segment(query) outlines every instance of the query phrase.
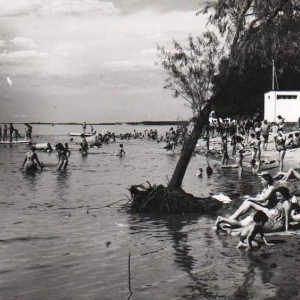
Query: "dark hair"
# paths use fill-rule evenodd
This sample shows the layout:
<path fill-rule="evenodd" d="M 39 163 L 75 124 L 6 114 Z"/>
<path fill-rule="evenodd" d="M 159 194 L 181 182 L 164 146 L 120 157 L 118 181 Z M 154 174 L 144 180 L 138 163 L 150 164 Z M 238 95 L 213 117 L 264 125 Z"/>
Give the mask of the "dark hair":
<path fill-rule="evenodd" d="M 253 221 L 256 223 L 260 223 L 260 222 L 264 224 L 265 223 L 268 221 L 268 217 L 265 213 L 261 211 L 257 211 L 253 216 Z"/>
<path fill-rule="evenodd" d="M 293 138 L 293 134 L 289 134 L 288 137 L 289 138 Z"/>
<path fill-rule="evenodd" d="M 36 151 L 36 147 L 35 146 L 31 146 L 30 149 L 32 151 Z"/>
<path fill-rule="evenodd" d="M 286 199 L 290 198 L 290 196 L 289 189 L 287 187 L 281 186 L 277 188 L 276 191 L 277 192 L 278 192 Z"/>
<path fill-rule="evenodd" d="M 266 180 L 268 184 L 268 185 L 272 185 L 274 181 L 272 177 L 269 173 L 266 173 L 262 175 L 262 178 Z"/>
<path fill-rule="evenodd" d="M 62 143 L 59 143 L 55 145 L 56 150 L 63 150 L 64 149 L 64 145 L 63 147 Z"/>
<path fill-rule="evenodd" d="M 281 115 L 278 115 L 277 117 L 278 119 L 282 119 Z"/>
<path fill-rule="evenodd" d="M 236 141 L 238 142 L 242 142 L 243 141 L 243 137 L 239 136 L 235 136 Z"/>

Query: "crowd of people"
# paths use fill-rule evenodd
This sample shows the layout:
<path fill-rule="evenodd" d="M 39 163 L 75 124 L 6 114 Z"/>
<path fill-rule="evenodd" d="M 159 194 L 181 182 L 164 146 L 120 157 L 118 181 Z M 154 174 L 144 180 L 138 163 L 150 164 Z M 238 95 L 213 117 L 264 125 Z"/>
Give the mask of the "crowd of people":
<path fill-rule="evenodd" d="M 0 142 L 9 142 L 18 141 L 18 139 L 22 137 L 22 136 L 17 128 L 14 127 L 12 123 L 8 124 L 10 125 L 4 124 L 3 126 L 3 130 L 1 124 L 0 126 Z M 24 132 L 25 132 L 24 137 L 25 137 L 25 141 L 29 141 L 31 140 L 32 126 L 28 123 L 23 124 L 25 125 Z"/>
<path fill-rule="evenodd" d="M 244 196 L 244 201 L 240 206 L 231 216 L 227 217 L 218 216 L 215 225 L 214 229 L 221 229 L 240 236 L 240 240 L 237 246 L 237 248 L 245 247 L 248 251 L 257 246 L 259 242 L 254 239 L 259 232 L 263 240 L 267 244 L 263 233 L 282 231 L 290 232 L 291 227 L 291 222 L 300 222 L 300 203 L 296 196 L 291 196 L 289 189 L 283 185 L 275 188 L 273 178 L 268 172 L 261 174 L 261 178 L 263 189 L 261 193 L 255 197 L 248 196 Z"/>
<path fill-rule="evenodd" d="M 242 121 L 238 120 L 231 121 L 225 119 L 223 122 L 211 121 L 204 127 L 202 135 L 206 141 L 207 155 L 214 153 L 215 149 L 211 148 L 210 142 L 211 138 L 220 137 L 221 141 L 220 142 L 221 147 L 218 153 L 222 158 L 221 168 L 238 168 L 239 179 L 242 176 L 245 164 L 243 160 L 246 154 L 246 152 L 251 153 L 251 158 L 250 163 L 253 173 L 256 174 L 262 169 L 262 164 L 267 162 L 262 159 L 263 153 L 268 150 L 268 144 L 273 141 L 277 155 L 272 162 L 278 164 L 279 168 L 279 173 L 282 174 L 284 167 L 284 160 L 287 149 L 300 148 L 300 137 L 299 132 L 289 133 L 285 133 L 285 120 L 281 115 L 277 115 L 277 122 L 270 123 L 266 120 L 260 121 L 260 120 L 248 118 Z M 229 159 L 231 155 L 235 159 L 235 163 L 229 165 Z M 231 145 L 231 151 L 228 150 Z"/>
<path fill-rule="evenodd" d="M 69 162 L 68 162 L 71 152 L 67 143 L 63 144 L 61 143 L 55 144 L 54 150 L 49 142 L 47 143 L 31 144 L 30 150 L 26 154 L 22 167 L 25 171 L 32 172 L 43 170 L 44 164 L 40 162 L 36 152 L 38 150 L 50 153 L 55 150 L 58 155 L 58 159 L 57 170 L 66 170 Z M 133 133 L 126 133 L 117 135 L 119 140 L 140 139 L 146 139 L 150 141 L 162 142 L 163 140 L 170 147 L 170 151 L 175 152 L 175 146 L 181 143 L 187 131 L 185 126 L 178 126 L 175 130 L 172 126 L 169 131 L 166 131 L 165 135 L 158 136 L 158 131 L 155 129 L 147 129 L 142 132 L 133 131 Z M 116 141 L 116 134 L 105 130 L 102 131 L 102 135 L 97 133 L 91 124 L 91 133 L 87 133 L 87 125 L 85 121 L 82 125 L 82 132 L 80 135 L 81 141 L 79 150 L 83 156 L 88 155 L 90 148 L 96 147 L 98 148 L 105 144 Z M 32 126 L 27 123 L 25 123 L 26 128 L 25 135 L 31 142 Z M 123 144 L 121 143 L 115 155 L 121 157 L 123 157 L 126 153 Z M 73 137 L 71 137 L 69 141 L 73 142 Z"/>
<path fill-rule="evenodd" d="M 286 132 L 285 121 L 281 115 L 277 115 L 277 122 L 269 123 L 267 120 L 259 121 L 251 119 L 247 119 L 242 122 L 238 121 L 233 122 L 225 121 L 219 126 L 211 128 L 210 122 L 204 130 L 203 134 L 206 139 L 214 137 L 220 136 L 221 153 L 222 157 L 221 168 L 238 168 L 239 178 L 242 176 L 244 164 L 243 159 L 247 150 L 251 153 L 250 163 L 253 173 L 261 177 L 263 188 L 262 192 L 255 197 L 249 196 L 242 197 L 244 201 L 236 211 L 229 217 L 218 216 L 214 228 L 224 230 L 240 237 L 237 248 L 245 247 L 248 251 L 260 244 L 255 238 L 257 234 L 260 234 L 262 241 L 267 245 L 271 245 L 266 240 L 264 233 L 282 231 L 290 232 L 292 222 L 300 222 L 300 204 L 296 196 L 291 196 L 288 186 L 284 186 L 274 187 L 274 181 L 281 182 L 285 182 L 291 179 L 300 180 L 300 169 L 291 168 L 286 172 L 283 171 L 284 167 L 284 159 L 287 149 L 300 148 L 299 132 L 290 133 Z M 262 157 L 262 153 L 268 149 L 268 144 L 270 141 L 270 134 L 272 134 L 279 170 L 277 174 L 273 177 L 266 171 L 261 172 Z M 235 164 L 228 164 L 228 162 L 230 154 L 235 157 Z M 233 151 L 229 154 L 228 144 L 229 140 Z M 206 154 L 209 154 L 211 150 L 208 142 Z M 195 175 L 202 176 L 202 170 Z"/>

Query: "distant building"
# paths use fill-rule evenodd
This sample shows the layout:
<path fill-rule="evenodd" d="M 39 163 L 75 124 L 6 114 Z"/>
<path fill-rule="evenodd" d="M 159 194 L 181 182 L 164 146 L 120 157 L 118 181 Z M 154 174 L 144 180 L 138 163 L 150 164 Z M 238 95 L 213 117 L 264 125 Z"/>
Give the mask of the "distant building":
<path fill-rule="evenodd" d="M 300 91 L 273 91 L 265 93 L 264 100 L 264 118 L 270 122 L 276 122 L 278 114 L 285 118 L 285 122 L 298 122 L 300 115 Z"/>

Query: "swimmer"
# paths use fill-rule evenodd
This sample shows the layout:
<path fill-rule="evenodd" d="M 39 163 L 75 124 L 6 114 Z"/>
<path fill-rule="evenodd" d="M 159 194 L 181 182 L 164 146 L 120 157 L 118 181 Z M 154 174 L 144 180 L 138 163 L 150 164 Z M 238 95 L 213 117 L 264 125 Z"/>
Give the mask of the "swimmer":
<path fill-rule="evenodd" d="M 47 143 L 47 145 L 45 149 L 44 148 L 44 152 L 49 152 L 50 154 L 53 150 L 50 143 Z"/>
<path fill-rule="evenodd" d="M 30 149 L 30 151 L 26 153 L 26 156 L 23 163 L 22 168 L 23 169 L 25 165 L 25 170 L 28 171 L 37 171 L 39 166 L 42 172 L 43 167 L 44 167 L 43 163 L 40 162 L 36 153 L 36 147 L 32 146 Z"/>
<path fill-rule="evenodd" d="M 117 154 L 117 156 L 123 157 L 121 156 L 125 155 L 125 151 L 123 149 L 123 144 L 120 144 L 119 146 L 119 150 Z"/>
<path fill-rule="evenodd" d="M 85 137 L 84 138 L 84 134 L 81 134 L 82 141 L 81 143 L 81 147 L 80 152 L 81 150 L 82 155 L 87 155 L 88 153 L 88 148 L 89 150 L 88 144 Z"/>
<path fill-rule="evenodd" d="M 203 177 L 203 169 L 201 168 L 199 168 L 196 174 L 194 175 L 198 177 Z"/>

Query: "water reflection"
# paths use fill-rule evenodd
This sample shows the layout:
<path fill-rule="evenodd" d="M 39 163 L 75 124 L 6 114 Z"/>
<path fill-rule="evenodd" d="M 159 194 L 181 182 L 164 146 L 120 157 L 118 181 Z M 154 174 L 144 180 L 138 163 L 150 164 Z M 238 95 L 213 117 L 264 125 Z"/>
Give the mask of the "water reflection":
<path fill-rule="evenodd" d="M 32 189 L 36 184 L 39 174 L 40 176 L 39 172 L 30 172 L 22 171 L 22 174 L 26 185 Z"/>
<path fill-rule="evenodd" d="M 71 173 L 67 170 L 60 170 L 62 171 L 57 171 L 57 175 L 56 179 L 57 187 L 56 191 L 58 192 L 58 196 L 61 198 L 62 197 L 68 193 L 69 186 L 69 182 L 71 175 Z"/>

